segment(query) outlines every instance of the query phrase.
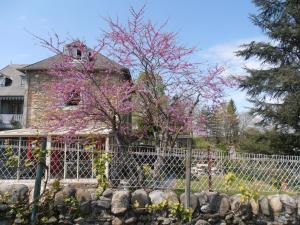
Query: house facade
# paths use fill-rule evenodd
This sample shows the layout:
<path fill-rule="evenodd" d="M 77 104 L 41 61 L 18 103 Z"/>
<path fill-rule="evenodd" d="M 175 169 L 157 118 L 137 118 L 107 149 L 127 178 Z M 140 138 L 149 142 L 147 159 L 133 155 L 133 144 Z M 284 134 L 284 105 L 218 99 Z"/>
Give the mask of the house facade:
<path fill-rule="evenodd" d="M 47 141 L 46 147 L 48 152 L 46 163 L 49 168 L 50 178 L 69 179 L 96 178 L 92 168 L 93 160 L 93 153 L 83 152 L 84 148 L 80 141 L 76 144 L 69 143 L 61 139 L 65 132 L 58 131 L 51 131 L 43 130 L 45 119 L 47 119 L 48 106 L 51 102 L 45 87 L 46 82 L 53 78 L 48 73 L 54 64 L 62 60 L 62 55 L 56 55 L 29 65 L 10 65 L 4 68 L 0 72 L 0 114 L 1 118 L 0 143 L 0 149 L 5 150 L 4 146 L 8 145 L 12 147 L 13 151 L 18 157 L 18 168 L 6 168 L 5 164 L 7 157 L 5 153 L 0 154 L 0 180 L 8 180 L 33 179 L 35 175 L 35 166 L 29 167 L 24 166 L 27 161 L 35 163 L 35 159 L 33 155 L 34 144 L 36 139 L 43 139 Z M 94 59 L 94 74 L 99 75 L 99 79 L 106 74 L 107 69 L 111 72 L 111 76 L 112 82 L 122 82 L 131 79 L 129 72 L 120 65 L 104 56 L 99 53 Z M 93 140 L 94 149 L 107 149 L 110 141 L 110 127 L 98 129 L 94 125 L 92 129 L 88 128 L 75 132 L 78 140 L 82 139 L 87 140 L 92 136 L 96 137 Z M 76 55 L 74 63 L 79 60 L 87 60 L 83 53 L 72 43 L 65 46 L 64 50 Z M 70 104 L 76 107 L 76 102 L 81 100 L 77 99 Z M 63 83 L 63 79 L 58 81 Z"/>
<path fill-rule="evenodd" d="M 27 75 L 18 70 L 28 65 L 20 64 L 11 64 L 0 70 L 0 130 L 17 129 L 26 127 L 26 119 L 24 116 L 24 111 L 27 93 Z"/>
<path fill-rule="evenodd" d="M 0 129 L 3 130 L 21 129 L 40 128 L 44 124 L 45 116 L 47 112 L 47 107 L 50 102 L 50 97 L 45 90 L 45 83 L 51 79 L 48 72 L 54 64 L 62 60 L 62 55 L 55 55 L 51 57 L 29 65 L 10 65 L 0 70 L 0 110 L 1 120 Z M 98 54 L 95 59 L 95 64 L 94 68 L 96 73 L 101 77 L 106 70 L 115 71 L 116 73 L 111 76 L 114 81 L 112 82 L 121 82 L 130 79 L 130 75 L 122 66 L 102 55 Z M 87 60 L 76 46 L 77 45 L 71 43 L 65 46 L 64 52 L 71 52 L 76 60 Z"/>

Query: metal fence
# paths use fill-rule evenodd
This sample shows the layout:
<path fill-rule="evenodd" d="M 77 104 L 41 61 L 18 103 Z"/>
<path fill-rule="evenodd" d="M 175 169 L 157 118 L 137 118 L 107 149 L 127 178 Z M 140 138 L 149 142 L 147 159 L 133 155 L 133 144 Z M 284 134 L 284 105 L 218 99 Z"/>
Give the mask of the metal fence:
<path fill-rule="evenodd" d="M 192 191 L 213 190 L 220 191 L 224 191 L 227 187 L 229 191 L 237 191 L 242 184 L 261 192 L 275 192 L 279 191 L 296 192 L 300 191 L 300 157 L 296 156 L 275 156 L 255 154 L 226 154 L 215 151 L 210 151 L 206 149 L 193 149 L 191 153 L 191 178 L 190 182 Z M 107 175 L 112 186 L 127 186 L 137 188 L 141 187 L 148 188 L 175 189 L 184 189 L 185 185 L 186 169 L 186 162 L 188 150 L 176 148 L 162 150 L 162 149 L 144 146 L 133 147 L 119 146 L 110 146 L 107 150 L 111 156 L 111 160 L 107 165 Z M 93 158 L 104 152 L 94 148 L 87 148 L 84 144 L 76 143 L 68 144 L 60 142 L 52 142 L 48 150 L 46 163 L 48 166 L 47 176 L 51 179 L 74 180 L 95 181 L 95 171 L 93 167 Z M 0 143 L 0 180 L 29 180 L 35 178 L 36 159 L 34 153 L 34 144 L 28 141 L 10 140 L 2 140 Z M 225 186 L 225 176 L 230 173 L 234 175 L 234 180 L 229 187 Z"/>

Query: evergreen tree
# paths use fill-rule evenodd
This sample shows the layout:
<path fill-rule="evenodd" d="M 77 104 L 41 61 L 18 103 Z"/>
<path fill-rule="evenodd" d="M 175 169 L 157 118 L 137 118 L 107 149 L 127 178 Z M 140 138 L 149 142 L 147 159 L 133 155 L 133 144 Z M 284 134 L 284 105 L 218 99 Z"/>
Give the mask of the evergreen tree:
<path fill-rule="evenodd" d="M 225 130 L 224 128 L 225 134 L 225 140 L 226 144 L 235 144 L 238 142 L 239 130 L 239 119 L 236 111 L 236 107 L 234 101 L 231 99 L 227 104 L 226 110 L 225 123 Z"/>
<path fill-rule="evenodd" d="M 266 69 L 247 69 L 249 75 L 245 79 L 241 81 L 240 87 L 246 91 L 254 105 L 252 112 L 262 118 L 261 125 L 271 125 L 279 134 L 283 135 L 291 141 L 299 139 L 300 129 L 300 33 L 300 0 L 253 0 L 254 4 L 259 8 L 259 14 L 250 16 L 253 23 L 261 28 L 271 41 L 269 42 L 262 42 L 252 41 L 251 43 L 243 45 L 241 50 L 236 54 L 245 57 L 246 60 L 252 57 L 256 57 L 265 63 L 271 66 Z M 291 147 L 294 152 L 299 149 L 299 141 L 295 141 Z"/>

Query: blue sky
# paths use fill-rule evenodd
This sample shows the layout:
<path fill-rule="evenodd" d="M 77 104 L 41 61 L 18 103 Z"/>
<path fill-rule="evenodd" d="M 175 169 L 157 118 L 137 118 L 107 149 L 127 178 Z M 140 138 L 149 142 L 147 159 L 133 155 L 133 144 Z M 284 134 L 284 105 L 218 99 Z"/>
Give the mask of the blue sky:
<path fill-rule="evenodd" d="M 128 10 L 130 6 L 138 8 L 146 3 L 146 17 L 158 23 L 169 19 L 167 30 L 178 32 L 180 41 L 189 46 L 197 46 L 200 51 L 196 54 L 200 61 L 208 64 L 223 63 L 229 73 L 244 74 L 242 66 L 256 67 L 260 64 L 254 60 L 246 62 L 235 56 L 233 52 L 237 50 L 240 44 L 254 40 L 260 40 L 264 38 L 260 29 L 252 24 L 249 19 L 249 14 L 257 12 L 250 0 L 159 0 L 144 1 L 136 0 L 65 0 L 10 0 L 8 1 L 0 1 L 1 12 L 0 17 L 1 38 L 0 47 L 0 69 L 10 63 L 33 63 L 52 55 L 49 51 L 39 46 L 37 42 L 26 30 L 39 36 L 48 37 L 49 33 L 57 32 L 63 38 L 70 37 L 84 39 L 89 45 L 93 46 L 100 34 L 101 29 L 105 29 L 106 25 L 102 18 L 107 16 L 118 17 L 122 22 L 128 18 Z M 229 95 L 236 103 L 239 111 L 245 111 L 249 104 L 246 100 L 245 94 L 239 91 L 229 91 Z"/>

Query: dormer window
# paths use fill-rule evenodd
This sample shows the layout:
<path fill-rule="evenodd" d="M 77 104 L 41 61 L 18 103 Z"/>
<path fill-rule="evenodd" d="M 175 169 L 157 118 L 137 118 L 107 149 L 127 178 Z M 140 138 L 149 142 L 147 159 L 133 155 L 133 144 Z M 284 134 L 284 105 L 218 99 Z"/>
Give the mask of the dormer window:
<path fill-rule="evenodd" d="M 82 58 L 82 54 L 81 50 L 77 49 L 76 52 L 76 59 L 81 60 Z"/>
<path fill-rule="evenodd" d="M 5 87 L 13 85 L 12 84 L 12 80 L 10 78 L 3 76 L 1 76 L 0 79 L 0 86 L 4 87 L 5 85 Z"/>
<path fill-rule="evenodd" d="M 70 56 L 73 61 L 75 62 L 78 60 L 90 60 L 88 61 L 94 60 L 91 58 L 93 58 L 91 54 L 90 49 L 89 49 L 82 43 L 78 41 L 75 41 L 75 42 L 68 44 L 64 46 L 64 50 L 63 51 L 65 55 Z"/>

